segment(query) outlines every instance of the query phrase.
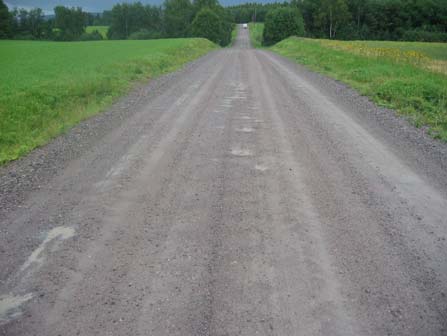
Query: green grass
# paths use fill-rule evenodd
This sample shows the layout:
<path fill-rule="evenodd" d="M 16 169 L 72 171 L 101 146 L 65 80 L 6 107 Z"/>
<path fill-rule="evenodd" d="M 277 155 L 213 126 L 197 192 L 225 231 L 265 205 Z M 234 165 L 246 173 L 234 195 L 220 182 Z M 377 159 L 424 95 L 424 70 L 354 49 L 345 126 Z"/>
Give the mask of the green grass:
<path fill-rule="evenodd" d="M 137 41 L 60 42 L 14 41 L 0 41 L 0 164 L 13 160 L 61 133 L 80 121 L 97 113 L 113 102 L 115 98 L 126 93 L 135 82 L 142 81 L 179 68 L 186 63 L 218 47 L 206 39 L 166 39 L 164 40 Z"/>
<path fill-rule="evenodd" d="M 379 105 L 395 109 L 401 114 L 406 116 L 413 124 L 419 127 L 424 125 L 428 126 L 432 135 L 447 142 L 447 75 L 443 73 L 445 63 L 440 58 L 445 59 L 447 44 L 429 43 L 381 42 L 348 42 L 305 39 L 292 37 L 280 42 L 270 49 L 314 70 L 347 83 L 362 94 L 370 97 Z M 417 62 L 420 53 L 424 54 L 423 62 Z M 441 66 L 433 69 L 432 64 Z M 402 50 L 412 52 L 402 54 Z M 378 51 L 374 48 L 385 48 Z"/>
<path fill-rule="evenodd" d="M 107 34 L 109 27 L 107 26 L 87 26 L 86 28 L 86 32 L 89 33 L 90 33 L 96 30 L 102 35 L 104 39 L 107 39 Z"/>
<path fill-rule="evenodd" d="M 263 36 L 264 23 L 255 23 L 251 22 L 250 24 L 249 22 L 249 33 L 252 46 L 256 48 L 260 48 L 262 46 Z"/>
<path fill-rule="evenodd" d="M 230 41 L 229 47 L 233 46 L 235 41 L 237 37 L 238 31 L 238 26 L 236 25 L 234 25 L 233 28 L 231 35 L 231 43 Z"/>

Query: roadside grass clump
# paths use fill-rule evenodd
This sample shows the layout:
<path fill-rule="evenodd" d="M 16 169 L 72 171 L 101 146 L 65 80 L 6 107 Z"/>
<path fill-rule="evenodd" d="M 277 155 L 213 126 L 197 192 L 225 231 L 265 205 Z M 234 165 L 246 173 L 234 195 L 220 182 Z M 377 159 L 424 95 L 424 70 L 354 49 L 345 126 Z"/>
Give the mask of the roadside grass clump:
<path fill-rule="evenodd" d="M 91 33 L 95 32 L 93 31 L 97 31 L 102 35 L 103 39 L 107 39 L 107 33 L 109 29 L 109 26 L 87 26 L 86 29 L 86 33 L 92 34 Z"/>
<path fill-rule="evenodd" d="M 166 39 L 164 40 L 141 41 L 62 42 L 0 41 L 0 100 L 0 164 L 16 159 L 36 147 L 44 144 L 53 137 L 65 131 L 80 121 L 99 112 L 114 101 L 117 97 L 126 93 L 134 83 L 158 76 L 164 73 L 176 70 L 186 63 L 218 47 L 206 39 Z"/>
<path fill-rule="evenodd" d="M 233 46 L 236 40 L 238 32 L 238 26 L 235 24 L 234 24 L 232 29 L 231 36 L 231 41 L 229 45 L 229 47 Z"/>
<path fill-rule="evenodd" d="M 378 105 L 395 109 L 417 127 L 428 126 L 431 136 L 447 141 L 447 76 L 444 68 L 440 70 L 432 67 L 432 61 L 443 61 L 433 57 L 438 48 L 446 50 L 447 46 L 440 44 L 434 46 L 430 43 L 416 43 L 411 42 L 407 45 L 403 42 L 397 42 L 396 48 L 391 48 L 395 42 L 386 42 L 386 47 L 375 46 L 373 42 L 348 42 L 308 39 L 292 37 L 280 42 L 270 49 L 308 67 L 313 70 L 324 74 L 346 83 L 364 95 L 372 98 Z M 416 50 L 412 50 L 411 45 L 417 45 Z M 425 52 L 424 44 L 429 51 Z"/>
<path fill-rule="evenodd" d="M 256 23 L 250 22 L 248 25 L 250 38 L 252 46 L 256 48 L 260 48 L 261 47 L 263 43 L 263 39 L 264 23 Z"/>

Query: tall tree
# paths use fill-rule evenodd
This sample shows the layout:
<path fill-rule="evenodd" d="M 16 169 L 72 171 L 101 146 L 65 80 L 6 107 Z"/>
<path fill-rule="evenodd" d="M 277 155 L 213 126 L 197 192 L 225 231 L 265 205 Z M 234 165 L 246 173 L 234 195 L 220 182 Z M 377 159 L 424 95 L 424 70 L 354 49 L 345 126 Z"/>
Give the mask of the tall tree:
<path fill-rule="evenodd" d="M 346 0 L 321 0 L 319 9 L 316 13 L 314 20 L 322 29 L 326 28 L 331 39 L 336 37 L 336 33 L 338 29 L 342 25 L 347 23 L 351 17 Z"/>
<path fill-rule="evenodd" d="M 59 39 L 64 40 L 77 40 L 85 31 L 86 19 L 87 15 L 80 7 L 76 8 L 70 8 L 62 6 L 58 6 L 54 8 L 55 16 L 55 28 L 60 29 Z"/>
<path fill-rule="evenodd" d="M 357 29 L 360 29 L 362 22 L 363 17 L 365 13 L 368 3 L 368 1 L 360 0 L 348 0 L 347 3 L 349 9 L 355 22 Z"/>
<path fill-rule="evenodd" d="M 269 12 L 266 17 L 263 35 L 264 44 L 268 45 L 276 43 L 290 36 L 304 36 L 304 23 L 303 18 L 300 12 L 297 8 L 291 7 L 293 8 L 278 8 L 274 10 Z"/>
<path fill-rule="evenodd" d="M 34 38 L 39 39 L 41 38 L 44 32 L 45 26 L 45 22 L 43 13 L 42 9 L 38 8 L 33 8 L 35 9 L 31 9 L 28 13 L 28 27 L 29 31 Z"/>
<path fill-rule="evenodd" d="M 206 38 L 218 44 L 222 44 L 222 40 L 224 39 L 224 35 L 221 20 L 217 14 L 214 11 L 207 7 L 203 7 L 197 14 L 192 23 L 191 30 L 193 36 Z"/>
<path fill-rule="evenodd" d="M 109 39 L 127 39 L 132 32 L 132 21 L 131 5 L 127 3 L 123 3 L 115 5 L 112 9 L 111 16 L 111 24 L 108 33 Z"/>
<path fill-rule="evenodd" d="M 131 4 L 127 3 L 118 4 L 113 7 L 111 12 L 110 25 L 108 32 L 109 39 L 126 39 L 134 33 L 144 31 L 146 34 L 154 36 L 160 36 L 162 29 L 162 12 L 160 7 L 148 5 L 144 6 L 141 2 Z"/>
<path fill-rule="evenodd" d="M 185 37 L 191 34 L 189 30 L 194 14 L 194 8 L 192 3 L 188 0 L 165 0 L 164 5 L 164 28 L 167 36 L 172 37 Z"/>
<path fill-rule="evenodd" d="M 197 14 L 202 8 L 208 8 L 212 9 L 216 7 L 220 6 L 218 1 L 216 0 L 194 0 L 193 3 L 194 9 Z"/>
<path fill-rule="evenodd" d="M 0 39 L 4 39 L 12 37 L 11 36 L 11 17 L 8 8 L 3 1 L 4 0 L 0 0 Z"/>

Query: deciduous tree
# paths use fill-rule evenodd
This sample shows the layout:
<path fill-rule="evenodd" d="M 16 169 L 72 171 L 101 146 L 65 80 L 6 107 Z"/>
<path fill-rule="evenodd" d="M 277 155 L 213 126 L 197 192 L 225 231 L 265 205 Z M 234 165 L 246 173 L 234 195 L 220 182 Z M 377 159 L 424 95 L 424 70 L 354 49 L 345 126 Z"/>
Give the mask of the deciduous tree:
<path fill-rule="evenodd" d="M 303 18 L 300 12 L 297 8 L 289 7 L 276 9 L 268 13 L 266 17 L 263 35 L 264 44 L 268 45 L 276 43 L 290 36 L 304 36 L 304 25 Z"/>
<path fill-rule="evenodd" d="M 165 0 L 164 5 L 164 29 L 168 37 L 187 37 L 190 33 L 190 25 L 193 19 L 194 15 L 194 8 L 192 3 L 188 0 Z"/>
<path fill-rule="evenodd" d="M 314 20 L 320 28 L 326 28 L 328 32 L 329 38 L 335 38 L 337 30 L 343 25 L 348 23 L 351 16 L 347 5 L 346 0 L 321 0 L 320 4 L 319 9 L 316 13 Z"/>
<path fill-rule="evenodd" d="M 11 19 L 10 14 L 8 8 L 3 1 L 4 0 L 0 0 L 0 39 L 4 39 L 12 37 L 11 36 Z"/>
<path fill-rule="evenodd" d="M 85 32 L 86 19 L 87 15 L 80 7 L 74 8 L 70 8 L 62 6 L 58 6 L 54 8 L 55 16 L 55 26 L 59 31 L 58 39 L 67 41 L 71 40 L 75 40 L 79 39 L 81 35 Z"/>
<path fill-rule="evenodd" d="M 223 34 L 221 21 L 218 15 L 208 7 L 203 7 L 197 14 L 192 23 L 191 30 L 193 36 L 206 38 L 218 44 L 222 44 Z"/>

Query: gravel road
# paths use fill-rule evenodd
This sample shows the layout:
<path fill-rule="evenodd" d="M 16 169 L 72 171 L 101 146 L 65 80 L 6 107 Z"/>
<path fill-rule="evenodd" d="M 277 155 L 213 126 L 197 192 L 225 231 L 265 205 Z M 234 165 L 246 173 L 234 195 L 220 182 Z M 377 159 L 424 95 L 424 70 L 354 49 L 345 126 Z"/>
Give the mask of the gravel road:
<path fill-rule="evenodd" d="M 422 130 L 411 127 L 391 111 L 381 109 L 342 84 L 310 71 L 268 51 L 251 49 L 247 31 L 241 28 L 235 46 L 207 54 L 178 72 L 139 87 L 101 115 L 84 122 L 46 146 L 0 169 L 0 335 L 121 335 L 447 335 L 447 146 L 428 137 Z"/>

